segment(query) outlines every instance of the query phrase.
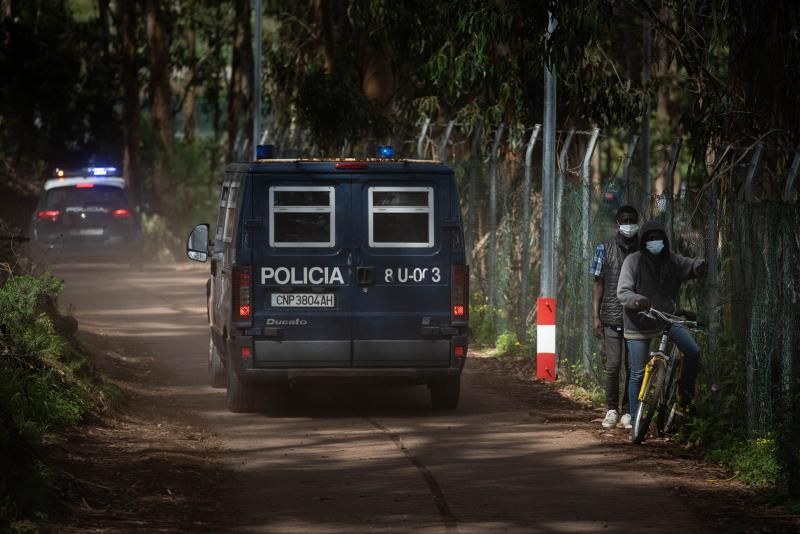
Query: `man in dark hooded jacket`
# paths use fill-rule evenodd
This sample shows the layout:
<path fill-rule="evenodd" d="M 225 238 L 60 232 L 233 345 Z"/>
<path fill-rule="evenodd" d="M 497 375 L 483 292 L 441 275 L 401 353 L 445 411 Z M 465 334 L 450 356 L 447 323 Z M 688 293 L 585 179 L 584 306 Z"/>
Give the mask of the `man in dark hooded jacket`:
<path fill-rule="evenodd" d="M 605 390 L 607 406 L 607 413 L 602 422 L 602 428 L 611 428 L 619 424 L 627 429 L 631 429 L 631 416 L 629 412 L 628 386 L 630 370 L 630 365 L 625 341 L 623 335 L 623 308 L 617 297 L 617 283 L 624 260 L 630 254 L 638 250 L 638 212 L 633 206 L 623 205 L 616 212 L 617 231 L 611 240 L 598 245 L 591 265 L 590 272 L 594 279 L 593 286 L 593 331 L 596 337 L 603 339 L 605 352 Z M 625 378 L 622 400 L 620 405 L 620 371 L 624 364 Z"/>
<path fill-rule="evenodd" d="M 666 313 L 674 313 L 682 282 L 693 278 L 706 276 L 707 268 L 705 260 L 697 258 L 686 258 L 671 250 L 664 227 L 655 221 L 647 221 L 640 229 L 639 251 L 628 256 L 623 264 L 617 288 L 617 296 L 623 307 L 624 333 L 631 361 L 629 392 L 631 414 L 635 419 L 638 408 L 638 395 L 643 381 L 644 369 L 648 359 L 651 340 L 661 334 L 666 326 L 663 320 L 645 317 L 639 313 L 651 307 Z M 673 324 L 669 331 L 669 337 L 685 356 L 679 390 L 680 402 L 684 405 L 690 403 L 694 395 L 694 387 L 699 364 L 700 349 L 687 329 Z"/>

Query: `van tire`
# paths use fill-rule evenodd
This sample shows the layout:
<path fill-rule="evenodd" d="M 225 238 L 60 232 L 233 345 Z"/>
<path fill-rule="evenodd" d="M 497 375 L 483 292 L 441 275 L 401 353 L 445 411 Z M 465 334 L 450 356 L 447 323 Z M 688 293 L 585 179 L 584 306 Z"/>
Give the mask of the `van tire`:
<path fill-rule="evenodd" d="M 223 364 L 221 355 L 210 335 L 209 340 L 208 369 L 208 382 L 211 387 L 220 389 L 226 387 L 226 372 L 224 364 Z"/>
<path fill-rule="evenodd" d="M 227 406 L 229 410 L 234 413 L 241 413 L 252 412 L 254 409 L 254 390 L 253 385 L 241 380 L 234 367 L 233 363 L 228 361 L 226 366 L 227 376 Z"/>
<path fill-rule="evenodd" d="M 460 395 L 460 376 L 449 378 L 442 381 L 433 383 L 429 385 L 432 406 L 434 410 L 453 410 L 457 408 Z"/>

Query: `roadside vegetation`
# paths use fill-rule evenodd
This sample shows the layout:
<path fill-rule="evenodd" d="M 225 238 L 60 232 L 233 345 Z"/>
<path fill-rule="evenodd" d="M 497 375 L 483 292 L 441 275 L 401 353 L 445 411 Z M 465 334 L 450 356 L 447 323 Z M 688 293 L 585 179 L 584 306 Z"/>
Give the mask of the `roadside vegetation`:
<path fill-rule="evenodd" d="M 709 321 L 696 416 L 683 428 L 682 443 L 701 449 L 745 482 L 800 500 L 800 409 L 799 220 L 796 200 L 780 198 L 800 140 L 800 110 L 795 89 L 800 83 L 800 3 L 784 0 L 764 6 L 748 0 L 591 1 L 453 0 L 398 3 L 362 0 L 265 1 L 262 80 L 255 80 L 250 1 L 185 0 L 151 1 L 65 0 L 42 7 L 39 2 L 0 2 L 0 71 L 14 73 L 0 89 L 0 198 L 6 189 L 30 200 L 55 166 L 85 166 L 89 161 L 121 165 L 142 212 L 148 254 L 155 259 L 175 259 L 192 223 L 212 222 L 220 172 L 226 162 L 250 160 L 255 87 L 263 89 L 263 138 L 281 155 L 371 156 L 376 144 L 394 143 L 400 155 L 434 155 L 449 124 L 455 133 L 442 144 L 460 179 L 474 289 L 493 287 L 493 298 L 474 290 L 471 313 L 472 345 L 490 347 L 498 357 L 531 357 L 535 352 L 535 323 L 520 309 L 530 308 L 538 289 L 541 142 L 536 148 L 528 227 L 521 216 L 524 147 L 534 125 L 543 121 L 542 69 L 551 61 L 557 70 L 559 149 L 571 127 L 579 132 L 562 172 L 565 186 L 559 255 L 559 351 L 563 381 L 596 398 L 603 355 L 596 340 L 581 341 L 589 326 L 582 314 L 589 247 L 581 242 L 581 225 L 592 227 L 591 242 L 607 239 L 610 199 L 622 199 L 622 176 L 641 212 L 664 217 L 669 206 L 676 251 L 710 259 L 709 284 L 692 286 L 687 303 Z M 39 327 L 56 337 L 23 349 L 32 332 L 7 327 L 3 334 L 3 370 L 17 387 L 7 389 L 3 419 L 19 425 L 43 411 L 32 399 L 36 390 L 58 391 L 58 409 L 32 425 L 40 436 L 81 418 L 94 394 L 78 370 L 79 351 L 44 320 Z M 586 130 L 602 130 L 593 168 L 591 209 L 583 219 L 575 148 L 585 149 Z M 54 321 L 38 299 L 58 292 L 52 281 L 36 278 L 6 291 L 39 286 L 28 318 Z M 2 214 L 24 233 L 30 214 L 8 204 Z M 549 8 L 558 23 L 549 46 L 544 43 Z M 532 236 L 529 257 L 521 257 L 523 228 Z M 672 177 L 667 175 L 673 146 L 681 147 Z M 745 173 L 752 169 L 756 190 L 744 191 Z M 499 205 L 489 210 L 490 182 L 496 186 Z M 521 291 L 523 266 L 530 267 L 526 291 Z M 489 173 L 493 157 L 505 163 Z"/>
<path fill-rule="evenodd" d="M 107 408 L 120 396 L 119 390 L 98 375 L 81 346 L 71 336 L 77 327 L 73 319 L 58 315 L 56 301 L 63 285 L 49 274 L 37 275 L 15 272 L 9 264 L 0 264 L 0 531 L 35 531 L 37 524 L 47 519 L 48 515 L 58 504 L 58 488 L 62 475 L 58 467 L 49 461 L 47 449 L 48 438 L 85 420 L 92 411 Z"/>

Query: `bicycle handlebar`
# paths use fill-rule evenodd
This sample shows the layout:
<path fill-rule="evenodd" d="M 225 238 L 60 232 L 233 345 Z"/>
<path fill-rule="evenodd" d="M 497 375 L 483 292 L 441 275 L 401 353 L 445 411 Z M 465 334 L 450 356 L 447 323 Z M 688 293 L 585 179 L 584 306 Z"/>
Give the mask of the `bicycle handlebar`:
<path fill-rule="evenodd" d="M 651 307 L 648 310 L 640 311 L 639 314 L 652 319 L 660 319 L 670 324 L 675 325 L 685 326 L 692 329 L 700 329 L 703 325 L 696 320 L 688 318 L 694 313 L 683 311 L 679 311 L 679 315 L 670 314 Z"/>

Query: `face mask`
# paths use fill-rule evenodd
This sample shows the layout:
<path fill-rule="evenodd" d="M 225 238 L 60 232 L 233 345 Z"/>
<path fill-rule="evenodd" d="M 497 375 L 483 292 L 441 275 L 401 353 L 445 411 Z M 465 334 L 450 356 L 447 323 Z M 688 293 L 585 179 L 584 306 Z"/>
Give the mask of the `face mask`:
<path fill-rule="evenodd" d="M 646 247 L 649 252 L 654 255 L 660 254 L 664 248 L 664 240 L 655 240 L 646 242 Z"/>
<path fill-rule="evenodd" d="M 627 238 L 633 237 L 637 233 L 639 228 L 638 224 L 623 224 L 619 226 L 619 230 L 622 235 Z"/>

